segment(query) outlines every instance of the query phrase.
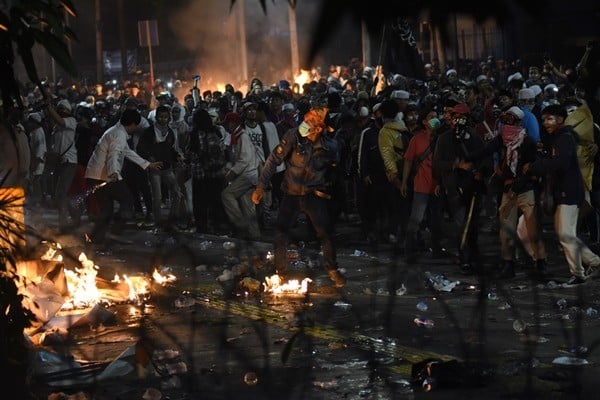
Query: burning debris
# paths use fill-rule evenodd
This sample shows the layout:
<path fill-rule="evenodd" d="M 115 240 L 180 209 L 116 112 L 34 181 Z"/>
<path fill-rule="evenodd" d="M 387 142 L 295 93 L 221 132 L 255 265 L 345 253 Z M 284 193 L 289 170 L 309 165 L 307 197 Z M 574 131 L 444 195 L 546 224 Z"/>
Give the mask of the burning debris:
<path fill-rule="evenodd" d="M 108 305 L 118 303 L 128 303 L 141 304 L 148 299 L 153 284 L 165 286 L 176 281 L 176 276 L 170 273 L 162 274 L 156 267 L 151 277 L 146 275 L 132 276 L 116 274 L 111 282 L 98 276 L 100 267 L 83 252 L 78 257 L 80 266 L 73 269 L 67 268 L 60 253 L 63 247 L 58 243 L 52 243 L 39 260 L 30 260 L 17 262 L 16 273 L 19 277 L 19 293 L 23 295 L 25 306 L 33 312 L 36 318 L 27 334 L 34 334 L 43 329 L 68 329 L 78 323 L 86 314 L 99 313 L 100 305 Z M 110 318 L 109 314 L 101 318 L 97 316 L 86 319 L 95 319 L 98 324 Z"/>
<path fill-rule="evenodd" d="M 277 294 L 304 294 L 308 292 L 308 284 L 312 282 L 312 279 L 308 278 L 305 278 L 301 280 L 295 279 L 288 280 L 287 282 L 283 282 L 281 277 L 276 274 L 269 277 L 265 277 L 265 284 L 264 291 L 268 293 Z"/>

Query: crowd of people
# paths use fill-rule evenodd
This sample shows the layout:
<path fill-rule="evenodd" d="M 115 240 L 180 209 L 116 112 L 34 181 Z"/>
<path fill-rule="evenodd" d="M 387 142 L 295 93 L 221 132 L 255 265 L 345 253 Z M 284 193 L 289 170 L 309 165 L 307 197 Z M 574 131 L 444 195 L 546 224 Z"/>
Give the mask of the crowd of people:
<path fill-rule="evenodd" d="M 586 62 L 593 48 L 590 44 L 578 65 L 570 69 L 558 68 L 546 59 L 543 65 L 516 66 L 513 70 L 501 69 L 492 60 L 482 61 L 474 72 L 425 64 L 425 79 L 415 79 L 376 67 L 331 68 L 328 75 L 299 86 L 282 79 L 271 86 L 254 77 L 246 94 L 227 84 L 224 91 L 202 91 L 194 86 L 179 99 L 158 79 L 150 93 L 127 81 L 116 95 L 47 85 L 45 94 L 34 88 L 26 97 L 27 110 L 15 109 L 10 121 L 18 137 L 29 142 L 26 164 L 28 205 L 54 207 L 58 210 L 57 230 L 66 231 L 82 224 L 82 215 L 93 225 L 88 240 L 103 243 L 123 228 L 123 222 L 136 218 L 139 226 L 168 230 L 194 230 L 200 233 L 229 233 L 238 238 L 258 241 L 265 226 L 275 227 L 275 262 L 278 272 L 285 273 L 288 234 L 302 213 L 309 219 L 315 236 L 320 240 L 331 280 L 340 287 L 346 280 L 338 270 L 333 235 L 338 220 L 354 213 L 359 215 L 364 240 L 373 244 L 385 241 L 393 245 L 411 263 L 428 250 L 436 257 L 457 257 L 462 274 L 477 274 L 480 261 L 478 234 L 481 216 L 496 221 L 501 258 L 497 272 L 499 278 L 512 278 L 515 273 L 515 251 L 522 246 L 531 260 L 531 274 L 544 280 L 547 254 L 540 224 L 545 215 L 553 215 L 555 232 L 564 252 L 573 286 L 584 282 L 600 268 L 600 257 L 589 248 L 600 241 L 600 179 L 597 99 L 586 84 L 589 73 Z M 442 226 L 446 216 L 457 230 L 444 233 Z M 583 224 L 578 224 L 583 207 L 591 211 Z"/>

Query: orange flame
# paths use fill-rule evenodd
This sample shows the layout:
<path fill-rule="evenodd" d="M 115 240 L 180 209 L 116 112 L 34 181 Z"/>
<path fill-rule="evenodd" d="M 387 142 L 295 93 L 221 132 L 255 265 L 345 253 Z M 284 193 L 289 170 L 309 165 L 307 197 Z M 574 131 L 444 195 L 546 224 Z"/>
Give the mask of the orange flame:
<path fill-rule="evenodd" d="M 273 294 L 303 294 L 307 293 L 308 289 L 308 284 L 313 281 L 309 278 L 305 278 L 301 281 L 294 279 L 287 281 L 289 282 L 282 283 L 282 279 L 279 275 L 275 274 L 270 277 L 265 277 L 265 292 L 269 292 Z"/>

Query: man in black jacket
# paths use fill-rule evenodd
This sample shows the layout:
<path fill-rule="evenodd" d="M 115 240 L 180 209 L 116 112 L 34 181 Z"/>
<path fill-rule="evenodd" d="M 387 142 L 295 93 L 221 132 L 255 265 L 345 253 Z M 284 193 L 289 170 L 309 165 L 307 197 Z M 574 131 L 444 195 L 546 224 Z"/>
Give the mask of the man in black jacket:
<path fill-rule="evenodd" d="M 183 196 L 176 178 L 174 167 L 177 161 L 182 160 L 183 156 L 179 150 L 176 132 L 169 127 L 169 122 L 171 117 L 170 108 L 164 104 L 156 108 L 155 121 L 150 127 L 145 129 L 140 138 L 137 149 L 138 154 L 144 158 L 152 162 L 162 162 L 163 170 L 151 171 L 149 177 L 152 193 L 152 201 L 153 213 L 156 223 L 167 227 L 175 219 L 180 217 L 179 212 L 179 207 Z M 161 203 L 163 199 L 163 185 L 168 190 L 171 203 L 169 217 L 169 221 L 161 221 Z"/>
<path fill-rule="evenodd" d="M 553 198 L 556 205 L 554 216 L 554 227 L 569 266 L 571 277 L 564 286 L 574 286 L 584 283 L 589 277 L 597 274 L 600 263 L 600 257 L 589 249 L 582 240 L 577 237 L 577 223 L 579 211 L 579 206 L 584 200 L 584 184 L 577 158 L 576 145 L 577 136 L 572 127 L 564 124 L 567 114 L 563 106 L 556 104 L 547 106 L 542 111 L 542 124 L 546 131 L 553 139 L 549 157 L 524 165 L 524 173 L 537 176 L 551 175 L 553 180 Z M 584 264 L 589 267 L 587 273 L 584 268 Z"/>
<path fill-rule="evenodd" d="M 469 119 L 470 109 L 465 104 L 461 103 L 454 106 L 451 112 L 450 129 L 441 134 L 434 149 L 433 164 L 434 175 L 441 186 L 446 199 L 446 204 L 449 212 L 458 226 L 458 250 L 460 262 L 460 269 L 463 274 L 471 274 L 475 272 L 474 264 L 479 254 L 478 245 L 478 237 L 480 205 L 480 195 L 484 193 L 485 187 L 479 167 L 479 163 L 469 162 L 470 154 L 480 151 L 484 145 L 483 141 L 474 131 Z"/>

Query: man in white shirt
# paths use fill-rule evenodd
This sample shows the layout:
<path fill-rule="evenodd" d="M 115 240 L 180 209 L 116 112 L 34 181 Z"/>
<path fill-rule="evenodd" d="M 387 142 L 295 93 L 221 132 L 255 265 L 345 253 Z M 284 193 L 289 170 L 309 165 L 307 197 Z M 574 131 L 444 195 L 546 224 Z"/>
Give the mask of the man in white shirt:
<path fill-rule="evenodd" d="M 128 146 L 127 140 L 129 134 L 136 130 L 141 120 L 141 116 L 137 110 L 125 109 L 122 114 L 119 122 L 105 131 L 96 146 L 86 168 L 85 176 L 88 181 L 90 188 L 96 188 L 95 193 L 100 204 L 100 211 L 89 239 L 92 243 L 101 243 L 105 241 L 110 221 L 114 212 L 113 207 L 114 201 L 119 202 L 120 217 L 124 219 L 131 218 L 133 211 L 133 203 L 131 193 L 124 182 L 121 174 L 125 157 L 138 165 L 143 169 L 158 170 L 162 168 L 162 162 L 150 162 L 144 159 Z"/>

